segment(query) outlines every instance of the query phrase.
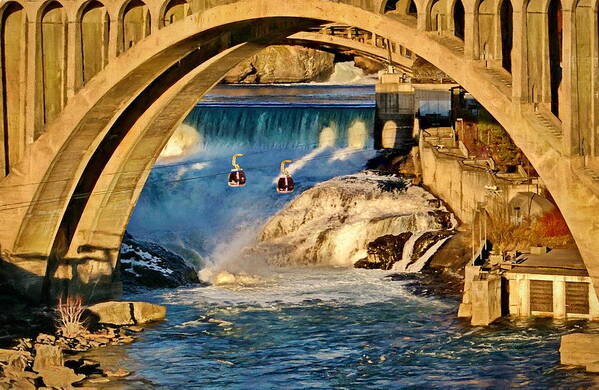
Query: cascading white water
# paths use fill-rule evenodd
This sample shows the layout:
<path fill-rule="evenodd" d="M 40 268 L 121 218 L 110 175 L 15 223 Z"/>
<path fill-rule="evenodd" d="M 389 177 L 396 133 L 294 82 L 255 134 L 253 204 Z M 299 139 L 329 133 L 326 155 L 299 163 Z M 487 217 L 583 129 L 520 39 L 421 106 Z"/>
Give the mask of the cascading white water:
<path fill-rule="evenodd" d="M 375 84 L 378 79 L 378 75 L 365 75 L 363 70 L 355 66 L 354 61 L 350 61 L 346 62 L 340 62 L 335 64 L 334 70 L 330 77 L 327 81 L 315 83 L 313 84 L 321 84 L 340 85 L 349 84 L 353 85 L 360 84 Z"/>
<path fill-rule="evenodd" d="M 203 280 L 217 280 L 229 284 L 257 283 L 256 275 L 266 279 L 271 265 L 328 265 L 350 267 L 358 260 L 367 257 L 366 249 L 369 243 L 382 235 L 406 232 L 426 232 L 440 228 L 427 202 L 432 196 L 418 187 L 410 187 L 404 192 L 384 190 L 384 186 L 399 185 L 402 180 L 366 174 L 336 179 L 317 185 L 336 176 L 359 172 L 375 153 L 372 147 L 373 110 L 369 87 L 336 87 L 302 86 L 298 87 L 250 87 L 245 93 L 254 91 L 254 95 L 240 97 L 236 87 L 227 87 L 208 97 L 208 102 L 193 111 L 162 152 L 161 164 L 154 169 L 137 205 L 128 229 L 135 237 L 159 243 L 198 265 Z M 289 195 L 279 195 L 274 190 L 280 160 L 293 159 L 288 169 L 296 181 L 296 193 Z M 246 154 L 238 161 L 246 171 L 248 183 L 244 188 L 231 188 L 226 185 L 226 175 L 230 168 L 230 156 L 235 153 Z M 405 265 L 413 270 L 416 259 L 409 258 Z M 337 96 L 344 96 L 342 104 Z"/>
<path fill-rule="evenodd" d="M 351 267 L 359 260 L 366 258 L 368 245 L 381 236 L 396 235 L 406 232 L 414 233 L 404 247 L 403 260 L 397 263 L 394 271 L 419 272 L 448 236 L 431 234 L 439 230 L 447 231 L 455 226 L 453 218 L 447 227 L 438 215 L 446 216 L 450 213 L 442 206 L 432 207 L 434 197 L 420 187 L 411 186 L 401 178 L 377 175 L 370 172 L 338 177 L 319 184 L 303 193 L 266 223 L 259 235 L 257 244 L 246 248 L 237 255 L 204 271 L 202 276 L 216 283 L 233 284 L 236 273 L 245 281 L 253 268 L 247 265 L 256 262 L 279 266 L 330 266 Z M 414 255 L 414 248 L 418 244 L 420 252 Z M 244 270 L 239 270 L 238 263 L 246 265 Z M 426 243 L 421 239 L 426 235 Z"/>

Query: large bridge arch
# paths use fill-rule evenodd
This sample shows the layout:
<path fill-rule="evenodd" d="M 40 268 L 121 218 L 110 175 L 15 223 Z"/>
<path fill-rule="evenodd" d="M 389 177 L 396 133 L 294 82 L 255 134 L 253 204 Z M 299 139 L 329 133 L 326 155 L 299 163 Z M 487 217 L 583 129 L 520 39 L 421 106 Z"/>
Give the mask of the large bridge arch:
<path fill-rule="evenodd" d="M 265 45 L 305 28 L 307 23 L 335 22 L 358 27 L 393 39 L 444 71 L 470 91 L 502 124 L 533 164 L 552 192 L 575 237 L 592 278 L 599 280 L 599 262 L 594 256 L 594 246 L 599 236 L 599 224 L 593 218 L 599 199 L 572 171 L 572 161 L 564 156 L 560 146 L 519 102 L 512 102 L 511 90 L 486 73 L 479 63 L 465 60 L 461 52 L 445 45 L 432 35 L 394 18 L 349 5 L 319 0 L 281 2 L 266 0 L 249 0 L 216 7 L 187 17 L 155 32 L 120 54 L 79 91 L 76 104 L 69 104 L 41 137 L 26 150 L 27 158 L 0 183 L 0 188 L 11 189 L 11 193 L 3 198 L 2 216 L 16 222 L 20 229 L 0 227 L 4 262 L 28 272 L 23 278 L 30 281 L 31 296 L 39 295 L 45 280 L 45 292 L 55 287 L 48 284 L 49 278 L 67 282 L 77 276 L 84 285 L 92 287 L 109 284 L 116 261 L 122 231 L 148 172 L 170 134 L 198 97 L 198 91 L 205 92 L 224 75 L 224 71 Z M 111 206 L 118 205 L 120 211 L 115 214 Z"/>

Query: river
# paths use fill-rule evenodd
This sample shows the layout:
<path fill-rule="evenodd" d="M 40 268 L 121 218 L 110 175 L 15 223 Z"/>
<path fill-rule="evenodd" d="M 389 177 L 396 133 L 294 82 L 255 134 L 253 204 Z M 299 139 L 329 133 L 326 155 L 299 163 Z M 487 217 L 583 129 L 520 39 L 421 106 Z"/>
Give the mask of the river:
<path fill-rule="evenodd" d="M 543 319 L 525 321 L 503 320 L 486 328 L 472 326 L 456 317 L 458 297 L 435 294 L 422 286 L 418 275 L 388 278 L 389 272 L 327 267 L 269 268 L 255 284 L 247 286 L 207 287 L 128 291 L 125 298 L 164 304 L 169 308 L 167 320 L 147 328 L 135 344 L 99 349 L 86 354 L 110 367 L 122 367 L 133 372 L 133 376 L 98 387 L 117 389 L 372 389 L 485 388 L 568 389 L 593 387 L 596 379 L 579 369 L 566 369 L 559 365 L 559 336 L 593 326 L 583 321 L 561 322 Z M 372 129 L 374 117 L 374 86 L 302 86 L 230 86 L 217 88 L 193 110 L 151 174 L 128 228 L 134 236 L 156 241 L 204 268 L 235 256 L 239 248 L 251 242 L 264 223 L 303 190 L 338 175 L 358 172 L 375 153 L 372 149 Z M 280 195 L 273 190 L 280 160 L 295 160 L 290 169 L 299 187 L 293 195 Z M 226 179 L 232 153 L 246 153 L 239 161 L 248 174 L 248 186 L 241 188 L 227 188 Z"/>

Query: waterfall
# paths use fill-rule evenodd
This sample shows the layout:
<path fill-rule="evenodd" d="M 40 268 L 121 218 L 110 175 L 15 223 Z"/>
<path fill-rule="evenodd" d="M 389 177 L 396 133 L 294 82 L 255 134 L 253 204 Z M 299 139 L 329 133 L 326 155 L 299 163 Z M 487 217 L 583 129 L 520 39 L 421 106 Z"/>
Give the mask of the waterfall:
<path fill-rule="evenodd" d="M 414 239 L 406 245 L 402 271 L 412 271 L 425 263 L 424 256 L 442 237 L 430 236 L 431 232 L 447 229 L 439 215 L 447 211 L 427 205 L 432 196 L 419 187 L 406 186 L 402 179 L 378 176 L 371 173 L 358 173 L 374 155 L 372 133 L 374 118 L 372 87 L 333 87 L 311 86 L 277 87 L 252 86 L 243 88 L 227 86 L 210 95 L 190 113 L 163 151 L 158 164 L 152 171 L 132 216 L 128 229 L 135 237 L 160 244 L 201 268 L 201 278 L 222 283 L 253 284 L 273 266 L 321 265 L 349 267 L 369 256 L 368 245 L 380 236 L 414 232 Z M 276 194 L 275 184 L 279 175 L 279 162 L 287 159 L 294 161 L 287 167 L 296 182 L 296 192 L 286 195 Z M 237 161 L 246 172 L 247 186 L 233 189 L 227 185 L 227 175 L 231 168 L 231 156 L 236 153 L 244 153 Z"/>
<path fill-rule="evenodd" d="M 239 87 L 224 87 L 208 97 L 191 112 L 165 148 L 157 166 L 152 171 L 132 216 L 128 229 L 135 237 L 158 243 L 202 267 L 235 254 L 238 247 L 248 245 L 254 240 L 262 225 L 298 194 L 318 183 L 338 175 L 358 172 L 374 156 L 372 134 L 374 110 L 370 101 L 370 89 L 342 87 L 334 93 L 347 96 L 341 104 L 331 98 L 331 88 L 314 87 L 274 88 L 258 87 L 244 88 L 242 95 Z M 279 164 L 284 158 L 295 161 L 287 168 L 293 174 L 297 185 L 296 193 L 288 195 L 276 194 L 274 184 L 279 174 Z M 226 185 L 227 175 L 231 168 L 231 156 L 235 153 L 245 153 L 238 161 L 248 176 L 248 184 L 242 188 L 231 188 Z"/>
<path fill-rule="evenodd" d="M 365 262 L 370 256 L 370 244 L 382 236 L 391 237 L 408 232 L 412 234 L 403 247 L 402 260 L 397 262 L 393 269 L 402 272 L 418 272 L 424 267 L 430 258 L 450 235 L 456 221 L 443 206 L 435 207 L 434 197 L 422 188 L 409 185 L 404 179 L 377 175 L 367 171 L 362 173 L 337 177 L 319 184 L 304 192 L 266 223 L 259 234 L 257 244 L 246 248 L 235 257 L 231 257 L 204 272 L 202 276 L 217 283 L 221 277 L 229 283 L 235 279 L 234 275 L 239 271 L 239 264 L 244 264 L 246 270 L 253 268 L 247 265 L 259 260 L 262 267 L 266 261 L 270 265 L 283 266 L 323 266 L 352 267 L 357 263 Z M 239 274 L 245 277 L 253 272 L 243 270 Z"/>

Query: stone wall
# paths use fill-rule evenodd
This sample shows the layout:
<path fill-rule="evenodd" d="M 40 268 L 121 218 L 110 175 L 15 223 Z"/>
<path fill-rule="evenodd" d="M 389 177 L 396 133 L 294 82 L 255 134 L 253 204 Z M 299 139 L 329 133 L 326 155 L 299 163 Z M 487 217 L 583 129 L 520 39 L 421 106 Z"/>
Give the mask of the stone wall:
<path fill-rule="evenodd" d="M 469 160 L 458 147 L 452 148 L 453 139 L 441 137 L 421 136 L 419 143 L 419 152 L 422 171 L 423 184 L 435 195 L 444 200 L 459 219 L 464 223 L 469 224 L 473 222 L 479 202 L 487 202 L 487 209 L 492 209 L 493 205 L 501 206 L 506 205 L 519 193 L 525 193 L 537 191 L 537 186 L 532 184 L 517 184 L 511 181 L 504 180 L 489 172 L 488 166 L 486 167 L 480 162 Z"/>

